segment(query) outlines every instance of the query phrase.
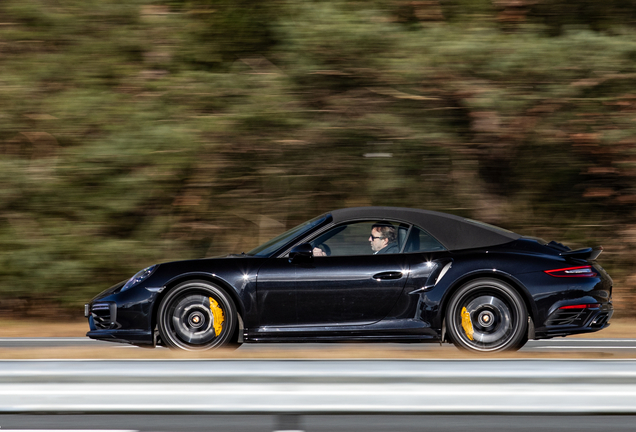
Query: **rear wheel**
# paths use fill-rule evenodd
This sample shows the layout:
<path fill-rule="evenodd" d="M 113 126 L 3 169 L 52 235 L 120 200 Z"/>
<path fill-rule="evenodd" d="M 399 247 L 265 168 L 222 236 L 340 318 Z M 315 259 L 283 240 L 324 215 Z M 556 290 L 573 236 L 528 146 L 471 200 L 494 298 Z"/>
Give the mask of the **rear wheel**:
<path fill-rule="evenodd" d="M 478 279 L 464 284 L 452 297 L 447 308 L 446 318 L 449 336 L 455 345 L 461 349 L 480 352 L 491 352 L 511 350 L 517 350 L 523 346 L 527 340 L 527 310 L 524 302 L 516 290 L 504 282 L 496 279 Z"/>
<path fill-rule="evenodd" d="M 206 350 L 221 347 L 233 343 L 231 339 L 235 332 L 237 317 L 236 308 L 232 300 L 221 288 L 206 281 L 195 280 L 182 283 L 171 290 L 160 303 L 158 314 L 158 327 L 162 341 L 169 347 L 187 350 Z"/>

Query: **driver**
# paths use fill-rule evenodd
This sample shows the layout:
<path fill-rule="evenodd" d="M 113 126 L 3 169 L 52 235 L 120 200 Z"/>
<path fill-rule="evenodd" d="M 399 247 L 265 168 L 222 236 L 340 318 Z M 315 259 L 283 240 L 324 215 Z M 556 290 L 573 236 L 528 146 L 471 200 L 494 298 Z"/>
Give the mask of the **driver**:
<path fill-rule="evenodd" d="M 398 253 L 399 249 L 397 243 L 397 233 L 395 228 L 391 225 L 378 223 L 373 225 L 369 240 L 371 248 L 375 254 L 387 254 Z"/>
<path fill-rule="evenodd" d="M 397 242 L 397 232 L 395 227 L 389 224 L 377 223 L 372 225 L 372 229 L 369 238 L 370 245 L 373 252 L 373 254 L 391 254 L 400 252 Z M 313 248 L 313 256 L 318 257 L 329 256 L 330 252 L 324 243 Z"/>

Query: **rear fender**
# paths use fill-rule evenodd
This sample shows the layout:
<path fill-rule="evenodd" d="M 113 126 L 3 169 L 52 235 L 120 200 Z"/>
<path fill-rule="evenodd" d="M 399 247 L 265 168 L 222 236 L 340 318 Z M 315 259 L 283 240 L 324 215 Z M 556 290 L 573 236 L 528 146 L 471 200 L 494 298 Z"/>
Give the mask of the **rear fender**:
<path fill-rule="evenodd" d="M 447 283 L 447 288 L 445 289 L 440 302 L 440 306 L 438 318 L 438 323 L 435 324 L 437 328 L 441 328 L 442 321 L 445 317 L 447 304 L 454 293 L 462 286 L 469 281 L 480 278 L 491 278 L 500 280 L 509 284 L 521 295 L 531 319 L 533 320 L 537 313 L 536 307 L 529 292 L 523 284 L 514 276 L 506 272 L 495 269 L 479 269 L 460 276 L 454 280 L 447 275 L 442 281 Z"/>

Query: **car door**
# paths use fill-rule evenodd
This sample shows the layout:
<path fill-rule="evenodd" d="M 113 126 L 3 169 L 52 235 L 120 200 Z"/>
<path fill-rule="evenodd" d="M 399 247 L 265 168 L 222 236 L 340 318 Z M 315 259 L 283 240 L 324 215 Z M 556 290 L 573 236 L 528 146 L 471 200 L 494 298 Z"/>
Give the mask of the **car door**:
<path fill-rule="evenodd" d="M 401 246 L 399 242 L 408 229 L 408 225 L 393 222 L 381 221 L 386 226 L 391 225 L 395 230 L 397 247 L 392 249 L 399 253 L 374 253 L 370 246 L 369 237 L 373 226 L 379 224 L 374 221 L 359 221 L 336 226 L 308 241 L 312 247 L 320 247 L 328 251 L 328 256 L 313 256 L 303 260 L 291 260 L 286 257 L 272 259 L 260 269 L 257 281 L 257 298 L 261 326 L 327 326 L 362 325 L 377 322 L 386 316 L 398 299 L 408 277 L 408 265 L 405 256 L 399 252 Z"/>

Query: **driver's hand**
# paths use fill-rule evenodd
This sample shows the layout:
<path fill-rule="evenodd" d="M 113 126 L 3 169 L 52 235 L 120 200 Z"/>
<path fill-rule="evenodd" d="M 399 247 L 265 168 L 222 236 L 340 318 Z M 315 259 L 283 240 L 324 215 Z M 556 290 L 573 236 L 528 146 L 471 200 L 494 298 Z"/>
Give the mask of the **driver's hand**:
<path fill-rule="evenodd" d="M 325 252 L 321 249 L 317 247 L 316 246 L 313 250 L 313 255 L 314 257 L 323 256 L 327 256 Z"/>

